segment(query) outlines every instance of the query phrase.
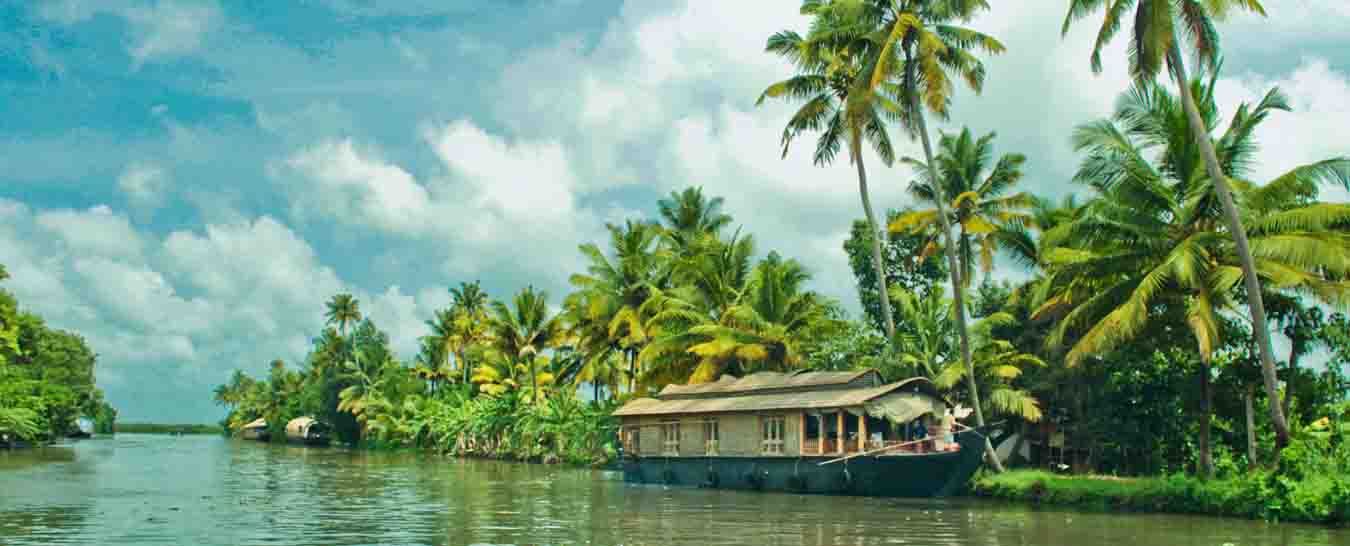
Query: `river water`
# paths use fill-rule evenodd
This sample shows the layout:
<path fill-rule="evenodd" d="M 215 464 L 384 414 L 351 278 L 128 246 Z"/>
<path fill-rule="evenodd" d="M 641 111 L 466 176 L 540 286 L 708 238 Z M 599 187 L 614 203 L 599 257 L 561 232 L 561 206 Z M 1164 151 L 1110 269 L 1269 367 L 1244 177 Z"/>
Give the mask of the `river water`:
<path fill-rule="evenodd" d="M 374 453 L 342 449 L 277 446 L 206 436 L 122 435 L 36 450 L 0 451 L 0 544 L 7 546 L 80 544 L 113 545 L 182 544 L 186 545 L 565 544 L 927 545 L 1240 545 L 1263 544 L 1300 545 L 1350 544 L 1350 530 L 1196 517 L 1090 514 L 1045 510 L 968 499 L 922 500 L 813 496 L 722 491 L 626 484 L 613 472 L 489 461 L 463 461 L 422 453 Z"/>

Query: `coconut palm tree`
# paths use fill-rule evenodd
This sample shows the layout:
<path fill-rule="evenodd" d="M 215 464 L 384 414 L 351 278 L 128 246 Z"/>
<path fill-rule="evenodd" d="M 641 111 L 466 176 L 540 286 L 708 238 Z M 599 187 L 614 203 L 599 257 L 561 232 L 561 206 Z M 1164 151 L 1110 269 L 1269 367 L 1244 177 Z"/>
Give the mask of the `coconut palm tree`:
<path fill-rule="evenodd" d="M 611 255 L 607 256 L 599 247 L 591 243 L 580 245 L 579 249 L 588 261 L 587 274 L 573 274 L 568 281 L 584 295 L 586 309 L 571 318 L 595 323 L 581 328 L 603 329 L 611 344 L 618 347 L 628 361 L 627 371 L 630 392 L 634 388 L 639 369 L 638 355 L 651 338 L 645 326 L 646 321 L 640 310 L 654 292 L 664 285 L 669 277 L 668 267 L 656 250 L 662 231 L 661 227 L 652 223 L 629 220 L 622 226 L 609 224 Z M 590 349 L 606 350 L 606 344 L 592 339 Z"/>
<path fill-rule="evenodd" d="M 742 374 L 763 370 L 785 371 L 800 368 L 803 363 L 803 345 L 830 320 L 830 302 L 803 287 L 811 276 L 794 260 L 787 260 L 772 251 L 755 269 L 739 300 L 715 316 L 700 308 L 695 298 L 663 295 L 657 304 L 662 310 L 652 318 L 662 334 L 642 352 L 641 359 L 651 364 L 647 382 L 704 382 L 717 380 L 724 373 Z"/>
<path fill-rule="evenodd" d="M 463 375 L 464 383 L 469 383 L 473 366 L 468 358 L 470 348 L 486 341 L 488 317 L 489 297 L 481 288 L 479 281 L 460 283 L 459 287 L 450 289 L 452 301 L 450 314 L 453 318 L 451 331 L 453 335 L 442 341 L 448 344 L 447 348 L 453 353 Z"/>
<path fill-rule="evenodd" d="M 1090 355 L 1104 353 L 1141 333 L 1159 305 L 1184 307 L 1187 325 L 1195 338 L 1203 366 L 1200 376 L 1202 405 L 1200 429 L 1201 474 L 1209 474 L 1209 363 L 1220 344 L 1219 313 L 1237 306 L 1241 294 L 1235 289 L 1246 274 L 1241 253 L 1226 232 L 1227 225 L 1200 148 L 1190 136 L 1190 117 L 1175 96 L 1158 85 L 1140 83 L 1120 98 L 1114 118 L 1081 125 L 1074 135 L 1075 147 L 1086 154 L 1075 180 L 1090 186 L 1097 195 L 1070 225 L 1069 237 L 1073 244 L 1053 249 L 1047 259 L 1048 269 L 1065 281 L 1037 312 L 1038 316 L 1053 307 L 1070 308 L 1047 340 L 1055 347 L 1076 336 L 1066 360 L 1073 366 Z M 1243 220 L 1256 256 L 1255 272 L 1265 280 L 1267 289 L 1295 293 L 1333 303 L 1344 303 L 1350 293 L 1350 205 L 1314 202 L 1319 184 L 1350 181 L 1350 160 L 1338 158 L 1299 167 L 1262 186 L 1237 178 L 1229 179 L 1243 208 Z M 1254 128 L 1273 112 L 1289 108 L 1280 92 L 1272 89 L 1257 105 L 1242 105 L 1214 144 L 1222 161 L 1236 177 L 1245 177 L 1255 160 Z M 1219 118 L 1212 96 L 1213 82 L 1190 83 L 1188 95 L 1203 97 L 1201 114 L 1208 131 L 1215 129 Z"/>
<path fill-rule="evenodd" d="M 832 10 L 850 13 L 844 25 L 822 25 L 813 30 L 813 41 L 821 41 L 836 49 L 848 48 L 866 52 L 869 70 L 866 94 L 898 98 L 895 116 L 906 130 L 921 141 L 929 180 L 942 180 L 935 161 L 926 121 L 927 113 L 947 120 L 954 87 L 951 74 L 957 75 L 976 93 L 982 89 L 985 73 L 984 65 L 972 51 L 993 55 L 1005 51 L 1003 44 L 991 36 L 958 25 L 989 9 L 985 0 L 953 2 L 938 0 L 869 0 L 860 3 L 836 0 L 827 3 Z M 932 184 L 941 237 L 953 286 L 953 300 L 963 366 L 972 372 L 976 369 L 971 363 L 971 342 L 965 307 L 965 287 L 946 205 L 949 201 L 942 184 Z M 985 424 L 976 378 L 973 372 L 967 380 L 978 427 Z M 990 442 L 986 442 L 987 457 L 998 472 L 1004 470 Z"/>
<path fill-rule="evenodd" d="M 348 293 L 342 293 L 333 296 L 327 304 L 326 318 L 328 324 L 337 326 L 341 335 L 345 338 L 347 326 L 362 321 L 362 314 L 359 308 L 359 301 Z"/>
<path fill-rule="evenodd" d="M 1032 218 L 1024 211 L 1033 205 L 1033 198 L 1025 193 L 1008 194 L 1022 178 L 1021 166 L 1027 161 L 1024 155 L 1014 153 L 1005 154 L 992 164 L 994 132 L 975 139 L 968 128 L 963 128 L 959 135 L 940 135 L 935 168 L 930 168 L 923 160 L 907 157 L 900 160 L 918 173 L 918 179 L 910 184 L 910 193 L 921 202 L 935 202 L 939 193 L 930 174 L 937 172 L 942 195 L 953 196 L 950 204 L 952 219 L 959 233 L 955 242 L 961 270 L 961 279 L 968 288 L 973 277 L 977 251 L 980 270 L 987 275 L 992 271 L 994 257 L 1002 240 L 998 235 L 1004 225 L 1025 225 Z M 892 232 L 917 232 L 929 234 L 929 244 L 923 250 L 925 257 L 940 248 L 941 223 L 937 208 L 911 211 L 898 217 L 889 227 Z"/>
<path fill-rule="evenodd" d="M 897 304 L 897 314 L 903 323 L 909 325 L 906 332 L 899 335 L 894 346 L 900 362 L 911 373 L 931 378 L 936 377 L 944 362 L 954 353 L 951 341 L 954 329 L 952 308 L 940 285 L 934 285 L 924 297 L 900 287 L 892 287 L 891 297 Z"/>
<path fill-rule="evenodd" d="M 716 238 L 724 228 L 732 222 L 732 217 L 722 212 L 723 198 L 719 197 L 707 198 L 700 187 L 690 187 L 680 192 L 672 191 L 668 197 L 658 201 L 658 211 L 663 223 L 665 238 L 677 255 L 684 256 L 697 252 L 700 244 L 710 238 Z"/>
<path fill-rule="evenodd" d="M 795 101 L 802 104 L 789 119 L 781 137 L 784 158 L 788 154 L 791 143 L 803 132 L 819 131 L 813 158 L 814 164 L 822 166 L 832 163 L 841 147 L 846 146 L 849 160 L 856 168 L 860 200 L 868 227 L 872 235 L 872 260 L 878 284 L 878 291 L 887 340 L 895 339 L 895 326 L 887 295 L 880 233 L 871 201 L 863 155 L 864 146 L 870 145 L 885 165 L 891 165 L 895 157 L 886 122 L 894 119 L 901 108 L 893 101 L 893 96 L 869 91 L 863 84 L 867 77 L 865 59 L 858 52 L 827 41 L 809 40 L 792 31 L 781 31 L 767 39 L 766 50 L 793 63 L 797 74 L 769 86 L 757 100 L 757 106 L 769 98 Z M 847 11 L 828 9 L 834 3 L 808 0 L 802 3 L 802 13 L 814 15 L 813 26 L 845 26 L 851 24 Z"/>
<path fill-rule="evenodd" d="M 532 401 L 538 402 L 539 385 L 538 380 L 537 360 L 540 354 L 559 345 L 564 335 L 561 321 L 548 310 L 547 292 L 535 290 L 531 285 L 515 295 L 510 306 L 500 302 L 493 302 L 491 326 L 492 335 L 497 351 L 515 364 L 522 364 L 527 367 L 532 390 Z"/>
<path fill-rule="evenodd" d="M 1115 36 L 1133 7 L 1133 19 L 1129 69 L 1138 82 L 1152 82 L 1165 67 L 1178 87 L 1193 141 L 1198 148 L 1206 170 L 1222 208 L 1228 234 L 1232 239 L 1241 264 L 1254 336 L 1261 356 L 1262 377 L 1267 396 L 1272 400 L 1278 399 L 1276 360 L 1271 343 L 1256 261 L 1226 174 L 1214 145 L 1196 99 L 1193 95 L 1180 44 L 1185 39 L 1198 60 L 1201 72 L 1212 67 L 1216 74 L 1220 56 L 1219 34 L 1213 24 L 1234 11 L 1246 11 L 1265 16 L 1265 11 L 1259 0 L 1212 0 L 1202 1 L 1144 0 L 1108 3 L 1104 0 L 1072 0 L 1061 31 L 1066 34 L 1074 21 L 1088 16 L 1104 8 L 1104 17 L 1091 56 L 1092 69 L 1098 73 L 1102 70 L 1101 51 Z M 1268 404 L 1276 439 L 1276 452 L 1288 444 L 1290 428 L 1280 404 Z"/>

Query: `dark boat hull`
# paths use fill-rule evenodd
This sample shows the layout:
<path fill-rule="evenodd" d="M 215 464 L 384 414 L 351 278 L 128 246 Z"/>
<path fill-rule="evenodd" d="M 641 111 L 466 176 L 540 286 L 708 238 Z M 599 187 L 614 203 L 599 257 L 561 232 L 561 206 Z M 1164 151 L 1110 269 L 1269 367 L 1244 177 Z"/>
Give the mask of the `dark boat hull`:
<path fill-rule="evenodd" d="M 958 436 L 960 451 L 917 455 L 893 456 L 865 456 L 822 466 L 817 464 L 835 457 L 648 457 L 623 461 L 623 469 L 625 482 L 683 486 L 799 493 L 894 497 L 940 497 L 959 493 L 980 466 L 982 460 L 984 437 L 974 432 L 966 432 Z"/>
<path fill-rule="evenodd" d="M 301 438 L 288 436 L 287 442 L 294 445 L 319 446 L 326 446 L 330 445 L 330 439 L 327 437 L 311 437 Z"/>

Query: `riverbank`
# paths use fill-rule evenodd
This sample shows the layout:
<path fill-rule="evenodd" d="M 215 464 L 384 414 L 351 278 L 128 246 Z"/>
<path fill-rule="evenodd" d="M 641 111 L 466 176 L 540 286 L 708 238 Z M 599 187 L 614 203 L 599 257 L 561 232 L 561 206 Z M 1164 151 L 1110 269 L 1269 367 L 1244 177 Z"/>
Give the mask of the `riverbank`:
<path fill-rule="evenodd" d="M 208 434 L 219 435 L 224 433 L 223 427 L 216 425 L 190 424 L 133 423 L 120 423 L 115 424 L 115 432 L 120 433 L 163 434 Z"/>
<path fill-rule="evenodd" d="M 1150 478 L 1122 478 L 1106 476 L 1068 476 L 1033 470 L 1021 470 L 1000 474 L 984 474 L 972 481 L 971 488 L 976 496 L 1045 505 L 1064 506 L 1090 510 L 1118 512 L 1123 511 L 1207 515 L 1278 521 L 1294 521 L 1344 526 L 1350 523 L 1350 477 L 1343 475 L 1310 476 L 1300 481 L 1265 472 L 1237 478 L 1202 480 L 1184 475 Z"/>

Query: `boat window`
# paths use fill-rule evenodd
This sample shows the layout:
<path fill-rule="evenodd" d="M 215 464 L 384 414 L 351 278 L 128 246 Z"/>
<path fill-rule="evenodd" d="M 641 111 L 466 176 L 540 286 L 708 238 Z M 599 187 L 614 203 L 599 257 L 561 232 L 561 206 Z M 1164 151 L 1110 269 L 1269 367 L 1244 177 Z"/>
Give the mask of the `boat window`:
<path fill-rule="evenodd" d="M 785 421 L 784 416 L 766 416 L 762 418 L 762 451 L 766 454 L 782 454 L 784 449 L 784 441 Z"/>
<path fill-rule="evenodd" d="M 662 439 L 662 449 L 663 455 L 679 455 L 680 426 L 678 421 L 669 421 L 661 423 Z"/>
<path fill-rule="evenodd" d="M 703 431 L 705 443 L 705 455 L 718 455 L 720 435 L 719 424 L 716 419 L 709 419 L 703 423 Z"/>

